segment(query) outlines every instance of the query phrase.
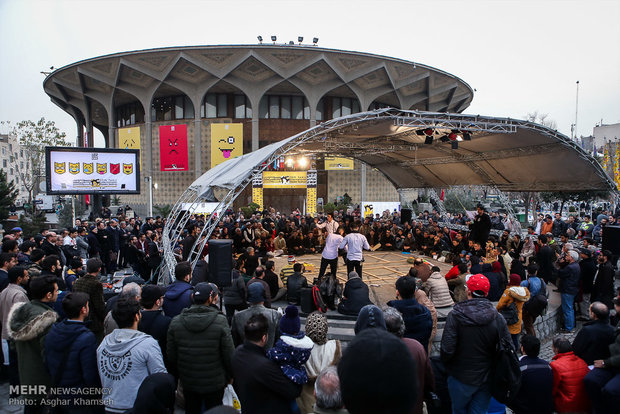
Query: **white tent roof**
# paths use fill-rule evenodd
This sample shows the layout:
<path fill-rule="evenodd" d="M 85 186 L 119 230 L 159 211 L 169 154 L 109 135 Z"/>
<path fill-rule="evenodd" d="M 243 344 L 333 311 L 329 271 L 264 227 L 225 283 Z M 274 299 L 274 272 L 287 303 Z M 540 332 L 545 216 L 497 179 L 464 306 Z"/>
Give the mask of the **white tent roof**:
<path fill-rule="evenodd" d="M 383 109 L 343 117 L 325 122 L 299 134 L 216 166 L 197 179 L 190 187 L 204 199 L 212 199 L 212 190 L 216 187 L 232 189 L 246 183 L 267 164 L 284 154 L 319 153 L 355 158 L 382 172 L 397 188 L 435 188 L 462 185 L 490 185 L 505 191 L 570 191 L 615 189 L 614 183 L 597 162 L 567 137 L 557 132 L 531 122 L 502 118 L 494 118 L 469 115 Z M 472 140 L 458 142 L 458 149 L 451 149 L 451 142 L 442 142 L 440 138 L 454 130 L 461 137 L 468 132 Z M 434 131 L 432 145 L 425 144 L 425 137 L 416 132 L 429 127 Z"/>

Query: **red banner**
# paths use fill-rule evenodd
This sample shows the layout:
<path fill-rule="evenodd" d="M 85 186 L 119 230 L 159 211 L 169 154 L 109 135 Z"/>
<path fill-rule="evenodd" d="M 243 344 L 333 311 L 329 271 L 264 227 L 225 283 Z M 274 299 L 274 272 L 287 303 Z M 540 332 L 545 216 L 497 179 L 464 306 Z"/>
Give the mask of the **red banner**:
<path fill-rule="evenodd" d="M 187 125 L 183 124 L 179 125 L 165 125 L 159 126 L 160 154 L 160 171 L 186 171 L 189 169 L 188 160 Z"/>

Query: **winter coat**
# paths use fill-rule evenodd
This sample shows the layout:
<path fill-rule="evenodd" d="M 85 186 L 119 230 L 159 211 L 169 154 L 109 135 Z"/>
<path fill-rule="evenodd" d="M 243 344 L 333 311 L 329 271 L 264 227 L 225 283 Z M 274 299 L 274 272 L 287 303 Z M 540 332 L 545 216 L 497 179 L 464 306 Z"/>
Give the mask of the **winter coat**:
<path fill-rule="evenodd" d="M 519 364 L 521 368 L 521 386 L 518 393 L 508 406 L 512 409 L 515 414 L 553 414 L 553 397 L 552 393 L 553 383 L 553 375 L 552 370 L 548 362 L 541 359 L 525 355 L 520 359 Z"/>
<path fill-rule="evenodd" d="M 352 277 L 345 284 L 342 301 L 338 304 L 338 312 L 345 315 L 357 316 L 363 306 L 373 303 L 369 300 L 369 287 L 358 277 Z"/>
<path fill-rule="evenodd" d="M 78 252 L 79 257 L 83 259 L 87 259 L 88 257 L 89 243 L 88 245 L 87 237 L 83 237 L 79 236 L 76 239 L 76 244 Z"/>
<path fill-rule="evenodd" d="M 72 288 L 74 292 L 86 292 L 89 296 L 89 306 L 90 312 L 88 318 L 90 322 L 89 328 L 97 335 L 102 338 L 103 328 L 103 322 L 105 318 L 105 303 L 103 295 L 103 287 L 97 278 L 97 277 L 91 274 L 86 274 L 75 281 Z"/>
<path fill-rule="evenodd" d="M 559 283 L 559 287 L 560 293 L 565 294 L 577 295 L 579 291 L 580 270 L 578 262 L 574 262 L 569 264 L 563 268 L 559 269 L 558 273 Z"/>
<path fill-rule="evenodd" d="M 225 388 L 232 376 L 231 360 L 234 349 L 232 338 L 226 317 L 214 307 L 196 304 L 184 310 L 172 320 L 168 331 L 167 346 L 167 360 L 172 373 L 179 378 L 184 389 L 199 393 L 209 393 L 221 391 Z"/>
<path fill-rule="evenodd" d="M 589 412 L 590 408 L 590 402 L 583 383 L 584 377 L 590 372 L 588 366 L 585 361 L 578 357 L 572 352 L 561 353 L 554 356 L 550 364 L 553 372 L 553 393 L 555 409 L 558 413 L 569 412 Z"/>
<path fill-rule="evenodd" d="M 580 260 L 579 264 L 581 275 L 581 282 L 582 292 L 585 294 L 590 294 L 592 291 L 594 279 L 597 269 L 597 265 L 593 257 Z"/>
<path fill-rule="evenodd" d="M 609 346 L 610 357 L 604 360 L 605 367 L 620 368 L 620 327 L 616 327 L 614 335 L 614 340 Z"/>
<path fill-rule="evenodd" d="M 102 387 L 112 391 L 104 397 L 104 402 L 107 402 L 106 409 L 112 412 L 123 412 L 133 407 L 139 387 L 145 378 L 152 373 L 166 372 L 161 352 L 158 344 L 151 336 L 139 331 L 131 329 L 115 329 L 111 334 L 107 335 L 97 349 L 97 360 Z"/>
<path fill-rule="evenodd" d="M 259 283 L 263 286 L 265 294 L 264 306 L 267 308 L 271 308 L 271 296 L 269 286 L 263 279 L 260 279 L 255 277 L 248 281 L 248 282 L 245 289 L 249 289 L 250 285 L 254 284 L 255 283 Z M 307 287 L 307 282 L 304 277 L 302 281 L 301 282 L 303 286 L 303 281 L 306 281 L 305 287 L 306 285 Z M 289 281 L 293 281 L 290 279 L 289 277 Z M 242 278 L 239 279 L 243 280 Z"/>
<path fill-rule="evenodd" d="M 302 385 L 308 383 L 308 376 L 304 365 L 309 359 L 314 343 L 303 331 L 295 335 L 282 335 L 272 348 L 267 351 L 267 357 L 279 365 L 283 372 L 292 382 Z"/>
<path fill-rule="evenodd" d="M 234 388 L 239 398 L 244 413 L 255 414 L 292 414 L 291 402 L 301 394 L 302 386 L 294 383 L 287 378 L 277 364 L 266 357 L 264 349 L 250 342 L 247 342 L 237 348 L 233 356 L 232 365 L 234 377 Z"/>
<path fill-rule="evenodd" d="M 447 281 L 449 287 L 453 287 L 454 297 L 454 301 L 457 303 L 467 300 L 466 274 L 460 274 L 455 278 Z"/>
<path fill-rule="evenodd" d="M 444 328 L 441 343 L 441 358 L 449 375 L 454 377 L 462 383 L 474 386 L 478 386 L 487 382 L 500 336 L 510 343 L 511 338 L 504 319 L 496 310 L 492 303 L 487 298 L 474 298 L 455 305 L 452 311 L 448 314 Z"/>
<path fill-rule="evenodd" d="M 124 414 L 170 414 L 174 412 L 177 382 L 173 376 L 167 373 L 156 373 L 148 376 L 141 384 L 137 394 L 133 408 Z"/>
<path fill-rule="evenodd" d="M 243 278 L 237 270 L 233 270 L 232 275 L 232 282 L 231 286 L 223 288 L 223 299 L 225 305 L 241 305 L 246 303 L 247 292 L 246 285 Z"/>
<path fill-rule="evenodd" d="M 172 318 L 164 314 L 162 310 L 142 310 L 141 315 L 142 317 L 138 325 L 138 330 L 152 336 L 159 344 L 164 360 L 166 360 L 167 334 Z"/>
<path fill-rule="evenodd" d="M 301 300 L 300 297 L 301 293 L 301 289 L 308 286 L 306 278 L 299 272 L 296 272 L 287 278 L 287 296 L 289 303 L 299 304 Z M 268 284 L 265 289 L 266 297 L 269 290 Z"/>
<path fill-rule="evenodd" d="M 269 324 L 267 344 L 264 345 L 266 350 L 270 349 L 278 338 L 279 336 L 279 323 L 282 315 L 277 310 L 265 308 L 263 305 L 258 304 L 254 304 L 247 309 L 234 313 L 231 324 L 232 336 L 236 347 L 244 343 L 244 330 L 245 324 L 254 314 L 263 314 L 267 319 Z"/>
<path fill-rule="evenodd" d="M 591 302 L 599 301 L 605 304 L 609 309 L 613 309 L 613 299 L 615 295 L 614 283 L 615 275 L 612 265 L 609 261 L 604 264 L 599 265 L 599 270 L 592 288 L 591 298 Z"/>
<path fill-rule="evenodd" d="M 414 339 L 421 343 L 423 347 L 428 348 L 432 330 L 433 328 L 433 322 L 430 311 L 425 307 L 419 303 L 413 298 L 409 299 L 393 300 L 387 303 L 387 305 L 396 309 L 401 313 L 405 324 L 405 330 L 404 337 Z"/>
<path fill-rule="evenodd" d="M 446 279 L 439 272 L 432 273 L 427 281 L 423 283 L 422 289 L 426 292 L 436 308 L 452 306 L 455 303 L 452 299 Z"/>
<path fill-rule="evenodd" d="M 298 405 L 302 413 L 311 413 L 316 400 L 314 394 L 314 384 L 319 373 L 324 369 L 330 366 L 336 366 L 340 359 L 342 354 L 340 340 L 330 340 L 320 345 L 315 343 L 305 367 L 308 377 L 308 382 L 303 385 L 302 393 L 297 400 Z"/>
<path fill-rule="evenodd" d="M 524 303 L 530 299 L 530 294 L 527 288 L 519 286 L 510 286 L 505 290 L 496 307 L 498 311 L 515 303 L 517 310 L 518 318 L 518 322 L 508 326 L 509 333 L 515 335 L 521 333 L 522 321 L 522 312 Z"/>
<path fill-rule="evenodd" d="M 501 273 L 495 272 L 491 270 L 491 264 L 483 264 L 483 275 L 488 279 L 490 284 L 490 288 L 487 296 L 488 300 L 494 302 L 499 301 L 505 289 L 506 285 L 506 280 L 505 276 Z"/>
<path fill-rule="evenodd" d="M 545 246 L 541 246 L 536 255 L 536 261 L 539 265 L 538 276 L 548 282 L 554 278 L 554 263 L 556 259 L 556 254 L 552 248 L 547 245 L 543 245 Z"/>
<path fill-rule="evenodd" d="M 428 356 L 427 351 L 418 341 L 410 338 L 402 338 L 403 341 L 410 353 L 416 364 L 418 381 L 417 382 L 417 392 L 418 398 L 413 411 L 412 414 L 423 414 L 423 406 L 424 396 L 429 394 L 428 392 L 434 391 L 435 385 L 434 376 L 430 360 Z"/>
<path fill-rule="evenodd" d="M 166 315 L 172 318 L 180 314 L 182 310 L 191 306 L 191 295 L 193 292 L 193 287 L 191 284 L 184 281 L 177 280 L 170 285 L 169 285 L 164 296 L 163 310 Z"/>
<path fill-rule="evenodd" d="M 415 300 L 420 304 L 429 310 L 432 318 L 432 327 L 431 335 L 429 341 L 428 351 L 430 354 L 432 343 L 435 337 L 437 332 L 438 318 L 437 311 L 432 301 L 428 297 L 424 291 L 420 289 L 416 289 L 414 296 Z"/>
<path fill-rule="evenodd" d="M 58 316 L 48 304 L 35 300 L 28 302 L 22 302 L 14 304 L 9 313 L 8 320 L 9 328 L 8 335 L 15 342 L 18 358 L 20 385 L 51 385 L 51 380 L 43 360 L 43 346 L 45 338 Z M 31 398 L 44 397 L 40 395 L 31 396 Z"/>
<path fill-rule="evenodd" d="M 1 338 L 5 340 L 9 338 L 8 319 L 9 313 L 13 305 L 17 303 L 29 301 L 26 290 L 21 286 L 11 283 L 0 293 L 0 322 L 2 326 L 2 334 Z"/>
<path fill-rule="evenodd" d="M 595 360 L 604 360 L 610 357 L 610 352 L 609 347 L 614 341 L 614 328 L 610 325 L 609 320 L 596 320 L 585 323 L 573 341 L 573 350 L 576 355 L 585 361 L 588 365 L 592 365 Z"/>
<path fill-rule="evenodd" d="M 58 383 L 53 386 L 66 387 L 99 387 L 100 383 L 97 364 L 97 340 L 95 336 L 86 326 L 84 322 L 65 319 L 52 327 L 45 339 L 45 364 L 52 379 L 56 378 L 66 351 L 70 349 L 64 369 L 60 375 Z M 77 398 L 77 395 L 70 395 Z"/>

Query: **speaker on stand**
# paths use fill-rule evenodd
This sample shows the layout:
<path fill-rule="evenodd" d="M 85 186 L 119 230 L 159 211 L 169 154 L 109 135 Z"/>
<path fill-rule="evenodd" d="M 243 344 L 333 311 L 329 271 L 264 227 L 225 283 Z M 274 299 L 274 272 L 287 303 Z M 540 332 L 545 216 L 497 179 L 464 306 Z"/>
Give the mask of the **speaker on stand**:
<path fill-rule="evenodd" d="M 404 208 L 402 209 L 401 210 L 401 224 L 403 224 L 411 221 L 412 217 L 412 209 Z"/>
<path fill-rule="evenodd" d="M 233 268 L 232 261 L 232 245 L 233 241 L 229 239 L 214 239 L 208 241 L 209 257 L 209 281 L 217 285 L 220 288 L 232 286 L 232 272 Z"/>
<path fill-rule="evenodd" d="M 609 250 L 615 256 L 620 256 L 620 226 L 613 226 L 607 225 L 602 228 L 602 246 L 603 250 Z"/>

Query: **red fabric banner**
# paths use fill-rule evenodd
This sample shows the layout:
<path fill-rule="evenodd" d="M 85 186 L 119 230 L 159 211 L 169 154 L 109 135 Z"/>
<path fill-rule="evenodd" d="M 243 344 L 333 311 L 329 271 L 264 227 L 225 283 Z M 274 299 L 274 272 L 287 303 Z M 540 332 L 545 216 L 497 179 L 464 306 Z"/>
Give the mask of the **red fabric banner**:
<path fill-rule="evenodd" d="M 186 171 L 189 169 L 188 160 L 187 125 L 182 124 L 178 125 L 163 125 L 159 126 L 160 154 L 160 171 Z"/>

